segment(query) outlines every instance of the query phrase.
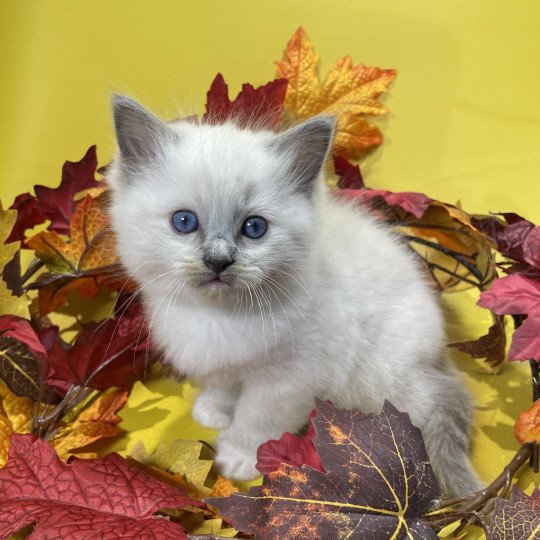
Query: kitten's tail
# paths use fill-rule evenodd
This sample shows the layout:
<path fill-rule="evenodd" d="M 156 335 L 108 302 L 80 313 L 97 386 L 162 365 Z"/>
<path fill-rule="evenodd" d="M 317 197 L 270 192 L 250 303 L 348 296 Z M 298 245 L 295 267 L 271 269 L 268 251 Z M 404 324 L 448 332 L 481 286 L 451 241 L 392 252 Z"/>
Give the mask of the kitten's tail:
<path fill-rule="evenodd" d="M 483 489 L 484 485 L 479 479 L 470 462 L 469 455 L 474 410 L 471 399 L 460 378 L 449 367 L 446 373 L 437 373 L 440 382 L 439 393 L 439 398 L 422 430 L 428 455 L 441 488 L 442 495 L 450 497 L 462 496 Z"/>

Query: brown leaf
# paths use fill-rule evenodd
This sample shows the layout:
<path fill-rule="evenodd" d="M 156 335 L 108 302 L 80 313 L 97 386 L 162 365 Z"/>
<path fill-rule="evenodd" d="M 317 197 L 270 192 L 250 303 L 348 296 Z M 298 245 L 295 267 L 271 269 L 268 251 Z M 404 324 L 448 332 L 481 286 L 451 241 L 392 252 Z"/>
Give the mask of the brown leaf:
<path fill-rule="evenodd" d="M 267 539 L 283 539 L 344 538 L 355 539 L 378 538 L 394 538 L 437 539 L 437 534 L 420 519 L 439 495 L 439 490 L 425 450 L 419 430 L 412 425 L 407 414 L 399 412 L 387 401 L 379 415 L 364 414 L 357 410 L 340 410 L 325 402 L 317 401 L 316 415 L 313 421 L 316 433 L 314 442 L 326 473 L 304 466 L 298 468 L 284 464 L 276 471 L 264 477 L 262 486 L 253 488 L 247 493 L 224 498 L 212 498 L 205 501 L 219 508 L 225 518 L 241 531 Z"/>
<path fill-rule="evenodd" d="M 494 369 L 499 367 L 503 362 L 505 358 L 506 342 L 506 334 L 504 326 L 504 316 L 495 315 L 494 318 L 495 322 L 489 329 L 487 334 L 482 336 L 475 340 L 452 343 L 448 345 L 468 354 L 474 358 L 485 358 L 486 362 Z"/>
<path fill-rule="evenodd" d="M 488 531 L 488 540 L 533 540 L 539 538 L 540 528 L 540 491 L 536 488 L 530 497 L 522 491 L 515 485 L 512 490 L 511 497 L 509 501 L 499 498 L 495 500 L 495 507 Z"/>

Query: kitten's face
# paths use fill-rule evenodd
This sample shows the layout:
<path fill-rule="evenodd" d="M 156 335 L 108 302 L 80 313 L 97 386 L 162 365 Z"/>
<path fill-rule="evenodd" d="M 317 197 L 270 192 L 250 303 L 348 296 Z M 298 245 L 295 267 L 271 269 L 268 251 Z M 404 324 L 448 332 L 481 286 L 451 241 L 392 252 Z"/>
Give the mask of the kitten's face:
<path fill-rule="evenodd" d="M 322 118 L 314 130 L 322 141 L 316 148 L 299 150 L 299 127 L 280 136 L 267 132 L 241 130 L 230 124 L 218 126 L 185 124 L 164 125 L 132 102 L 122 98 L 121 108 L 117 102 L 115 114 L 120 152 L 111 175 L 114 197 L 111 213 L 122 262 L 141 285 L 162 291 L 163 297 L 172 302 L 194 296 L 217 300 L 237 299 L 245 291 L 247 300 L 250 291 L 287 289 L 287 282 L 300 280 L 314 228 L 313 187 L 325 157 L 332 132 L 332 122 Z"/>

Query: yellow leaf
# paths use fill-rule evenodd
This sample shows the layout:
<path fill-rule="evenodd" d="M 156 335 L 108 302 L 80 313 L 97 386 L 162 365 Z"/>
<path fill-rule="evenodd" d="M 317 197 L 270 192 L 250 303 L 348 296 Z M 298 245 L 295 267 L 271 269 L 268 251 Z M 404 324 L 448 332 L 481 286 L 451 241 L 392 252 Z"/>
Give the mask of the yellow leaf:
<path fill-rule="evenodd" d="M 196 441 L 177 440 L 170 443 L 160 443 L 154 452 L 148 453 L 142 442 L 137 443 L 129 456 L 133 464 L 150 475 L 166 483 L 180 487 L 190 498 L 200 500 L 209 496 L 216 497 L 224 497 L 240 491 L 230 481 L 218 475 L 211 488 L 207 486 L 211 481 L 210 473 L 212 465 L 212 460 L 201 458 L 207 448 L 203 443 Z M 197 508 L 167 509 L 165 513 L 180 523 L 185 530 L 194 534 L 205 534 L 231 538 L 238 534 L 236 530 L 229 527 L 223 528 L 223 523 L 216 507 L 208 505 L 208 510 Z"/>
<path fill-rule="evenodd" d="M 376 99 L 385 92 L 396 74 L 395 70 L 385 70 L 360 64 L 354 67 L 351 57 L 346 56 L 338 60 L 321 84 L 318 74 L 318 58 L 312 44 L 303 28 L 299 28 L 288 43 L 283 61 L 276 62 L 278 76 L 287 79 L 289 83 L 285 101 L 285 111 L 294 119 L 305 119 L 317 115 L 332 115 L 337 118 L 338 124 L 335 141 L 335 151 L 341 155 L 350 159 L 357 159 L 368 150 L 380 144 L 382 140 L 380 131 L 365 120 L 365 116 L 382 115 L 389 111 Z"/>
<path fill-rule="evenodd" d="M 121 418 L 116 413 L 126 403 L 129 393 L 121 389 L 102 393 L 72 421 L 68 422 L 63 421 L 54 437 L 50 440 L 50 444 L 54 447 L 60 458 L 66 459 L 76 450 L 86 446 L 104 437 L 114 437 L 119 431 L 117 424 L 121 422 Z M 85 453 L 84 458 L 97 457 L 97 453 Z"/>
<path fill-rule="evenodd" d="M 0 466 L 4 466 L 7 461 L 7 455 L 9 450 L 10 438 L 13 433 L 29 433 L 31 426 L 31 420 L 34 413 L 35 405 L 33 401 L 28 398 L 16 396 L 9 388 L 4 381 L 0 379 Z"/>
<path fill-rule="evenodd" d="M 7 244 L 4 243 L 10 234 L 16 220 L 17 214 L 17 210 L 4 210 L 0 201 L 0 315 L 5 314 L 15 315 L 26 318 L 28 317 L 28 298 L 24 295 L 20 297 L 14 296 L 8 288 L 6 283 L 1 277 L 4 267 L 11 262 L 20 248 L 20 242 L 11 242 Z"/>
<path fill-rule="evenodd" d="M 170 473 L 181 475 L 184 479 L 195 487 L 203 497 L 208 496 L 211 492 L 211 488 L 204 486 L 212 466 L 212 460 L 200 459 L 203 448 L 203 443 L 195 441 L 176 440 L 168 444 L 160 443 L 153 453 L 148 453 L 141 441 L 133 449 L 130 455 L 135 460 L 148 465 L 152 465 Z"/>

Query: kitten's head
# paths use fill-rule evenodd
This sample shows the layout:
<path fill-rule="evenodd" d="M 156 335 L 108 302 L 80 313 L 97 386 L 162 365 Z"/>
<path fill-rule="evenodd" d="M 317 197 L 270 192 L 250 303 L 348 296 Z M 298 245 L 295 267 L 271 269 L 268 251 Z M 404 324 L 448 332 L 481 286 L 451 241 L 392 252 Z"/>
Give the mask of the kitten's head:
<path fill-rule="evenodd" d="M 240 129 L 232 123 L 221 125 L 198 125 L 188 122 L 164 123 L 128 97 L 116 96 L 113 101 L 114 119 L 119 150 L 112 167 L 109 180 L 113 189 L 112 219 L 122 263 L 142 286 L 161 291 L 164 297 L 171 299 L 195 296 L 220 301 L 237 298 L 240 290 L 262 288 L 287 289 L 287 280 L 299 281 L 311 250 L 315 219 L 315 204 L 320 174 L 332 140 L 334 119 L 326 117 L 314 118 L 282 133 Z"/>

